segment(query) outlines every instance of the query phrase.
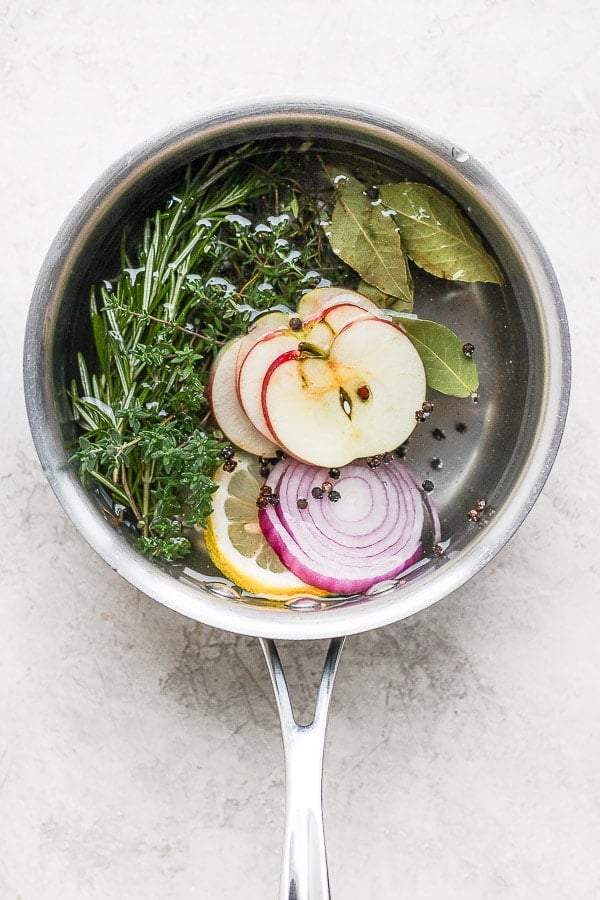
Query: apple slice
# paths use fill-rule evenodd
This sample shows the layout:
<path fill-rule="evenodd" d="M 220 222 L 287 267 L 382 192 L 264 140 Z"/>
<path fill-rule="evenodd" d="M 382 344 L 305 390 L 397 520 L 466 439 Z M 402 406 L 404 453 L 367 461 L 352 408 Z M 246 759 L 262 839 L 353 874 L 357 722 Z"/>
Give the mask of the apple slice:
<path fill-rule="evenodd" d="M 236 390 L 238 399 L 244 412 L 255 428 L 271 441 L 272 438 L 263 411 L 261 396 L 262 384 L 266 373 L 275 359 L 289 351 L 297 351 L 299 340 L 297 333 L 286 329 L 282 329 L 264 335 L 255 342 L 243 360 L 238 373 Z"/>
<path fill-rule="evenodd" d="M 275 456 L 277 448 L 271 441 L 256 429 L 245 413 L 239 401 L 235 388 L 235 370 L 241 339 L 237 338 L 230 341 L 221 348 L 212 365 L 207 382 L 206 395 L 214 417 L 219 427 L 230 441 L 242 449 L 259 456 L 271 457 Z"/>
<path fill-rule="evenodd" d="M 406 440 L 416 425 L 415 414 L 425 400 L 426 382 L 424 369 L 419 355 L 406 335 L 389 321 L 372 317 L 349 322 L 334 339 L 327 359 L 310 356 L 297 349 L 287 348 L 271 361 L 262 384 L 262 410 L 267 429 L 273 440 L 291 455 L 305 462 L 324 467 L 339 467 L 357 459 L 392 450 Z"/>

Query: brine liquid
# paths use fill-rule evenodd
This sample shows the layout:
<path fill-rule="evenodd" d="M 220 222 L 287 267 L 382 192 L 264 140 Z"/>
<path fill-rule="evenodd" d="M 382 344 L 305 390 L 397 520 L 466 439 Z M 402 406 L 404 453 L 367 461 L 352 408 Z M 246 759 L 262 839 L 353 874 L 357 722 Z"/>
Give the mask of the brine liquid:
<path fill-rule="evenodd" d="M 512 288 L 478 283 L 470 284 L 438 279 L 412 266 L 415 291 L 414 312 L 420 317 L 446 325 L 472 346 L 481 381 L 476 395 L 466 399 L 448 397 L 428 388 L 427 396 L 433 403 L 433 410 L 414 430 L 406 446 L 405 462 L 426 485 L 440 515 L 443 548 L 447 555 L 466 542 L 483 520 L 474 523 L 467 515 L 479 498 L 493 498 L 497 476 L 508 464 L 512 440 L 503 440 L 503 433 L 514 434 L 518 426 L 514 418 L 521 407 L 526 382 L 515 361 L 526 357 L 519 347 L 522 340 L 518 322 L 514 322 L 514 302 L 509 302 Z M 429 182 L 428 174 L 407 166 L 403 161 L 359 146 L 350 148 L 332 141 L 307 142 L 281 139 L 279 151 L 289 163 L 289 175 L 312 195 L 324 187 L 323 163 L 351 173 L 368 186 L 405 180 Z M 192 554 L 183 562 L 166 567 L 191 583 L 207 581 L 227 595 L 236 596 L 239 592 L 229 588 L 203 548 L 201 535 L 194 535 Z M 263 205 L 260 199 L 232 212 L 258 230 L 269 230 L 277 210 Z M 117 231 L 114 246 L 107 248 L 103 259 L 97 258 L 89 274 L 90 283 L 112 275 L 107 260 L 114 259 Z M 313 271 L 304 283 L 299 282 L 297 296 L 313 287 L 331 284 L 325 273 Z M 76 324 L 72 347 L 80 350 L 86 339 L 86 324 L 83 320 Z M 132 218 L 127 226 L 134 234 L 140 221 Z M 354 289 L 358 280 L 351 277 L 343 286 Z M 285 309 L 274 295 L 271 309 Z M 162 196 L 172 193 L 175 184 L 169 182 Z M 271 154 L 277 146 L 271 140 L 267 149 Z M 153 195 L 155 207 L 160 205 L 160 195 Z M 443 563 L 432 553 L 433 565 Z M 301 248 L 290 247 L 290 252 L 301 252 Z M 250 319 L 259 312 L 250 308 Z"/>

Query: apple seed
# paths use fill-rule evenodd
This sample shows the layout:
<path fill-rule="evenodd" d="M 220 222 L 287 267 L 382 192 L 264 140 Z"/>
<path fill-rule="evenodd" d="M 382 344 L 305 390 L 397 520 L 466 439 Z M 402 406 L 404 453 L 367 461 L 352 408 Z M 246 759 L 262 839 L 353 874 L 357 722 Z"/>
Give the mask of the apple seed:
<path fill-rule="evenodd" d="M 350 397 L 343 387 L 339 387 L 339 396 L 340 404 L 345 414 L 350 418 L 352 413 L 352 403 Z"/>

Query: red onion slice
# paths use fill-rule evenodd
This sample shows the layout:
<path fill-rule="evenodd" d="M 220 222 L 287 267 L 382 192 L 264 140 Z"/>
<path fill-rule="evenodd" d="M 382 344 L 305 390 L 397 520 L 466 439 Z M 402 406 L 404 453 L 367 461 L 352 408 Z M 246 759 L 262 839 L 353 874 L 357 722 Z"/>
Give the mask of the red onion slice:
<path fill-rule="evenodd" d="M 333 593 L 347 594 L 363 591 L 377 583 L 397 576 L 421 557 L 425 509 L 431 522 L 435 542 L 439 541 L 439 519 L 430 498 L 425 496 L 416 476 L 396 457 L 372 469 L 364 459 L 341 468 L 339 479 L 333 480 L 326 469 L 313 466 L 288 458 L 277 463 L 266 482 L 279 497 L 279 504 L 259 510 L 259 521 L 266 538 L 284 564 L 295 574 L 308 583 Z M 319 499 L 312 497 L 312 490 L 328 481 L 341 497 L 334 503 L 326 495 Z M 298 499 L 308 500 L 305 510 L 298 507 Z"/>

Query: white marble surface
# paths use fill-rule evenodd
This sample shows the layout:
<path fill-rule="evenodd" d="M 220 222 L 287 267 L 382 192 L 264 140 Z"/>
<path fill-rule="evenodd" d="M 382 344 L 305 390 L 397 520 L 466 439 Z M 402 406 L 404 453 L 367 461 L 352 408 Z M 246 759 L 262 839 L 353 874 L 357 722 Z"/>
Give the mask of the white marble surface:
<path fill-rule="evenodd" d="M 334 895 L 349 900 L 489 898 L 590 900 L 600 896 L 600 589 L 597 518 L 599 441 L 597 340 L 600 329 L 598 226 L 600 123 L 599 15 L 597 2 L 461 0 L 406 2 L 183 2 L 5 2 L 0 3 L 1 360 L 3 373 L 1 446 L 0 799 L 0 897 L 4 900 L 159 900 L 191 898 L 262 900 L 276 895 L 283 810 L 282 751 L 266 671 L 256 642 L 192 624 L 129 588 L 96 557 L 66 521 L 37 466 L 21 399 L 20 352 L 28 301 L 43 254 L 66 213 L 91 181 L 116 157 L 155 131 L 230 100 L 285 93 L 321 93 L 389 107 L 464 145 L 497 176 L 530 218 L 553 259 L 569 310 L 574 354 L 572 406 L 562 450 L 542 497 L 515 539 L 473 582 L 446 601 L 406 622 L 349 640 L 336 685 L 326 763 L 325 802 Z M 292 647 L 291 682 L 308 697 L 307 683 L 317 670 L 315 647 Z"/>

